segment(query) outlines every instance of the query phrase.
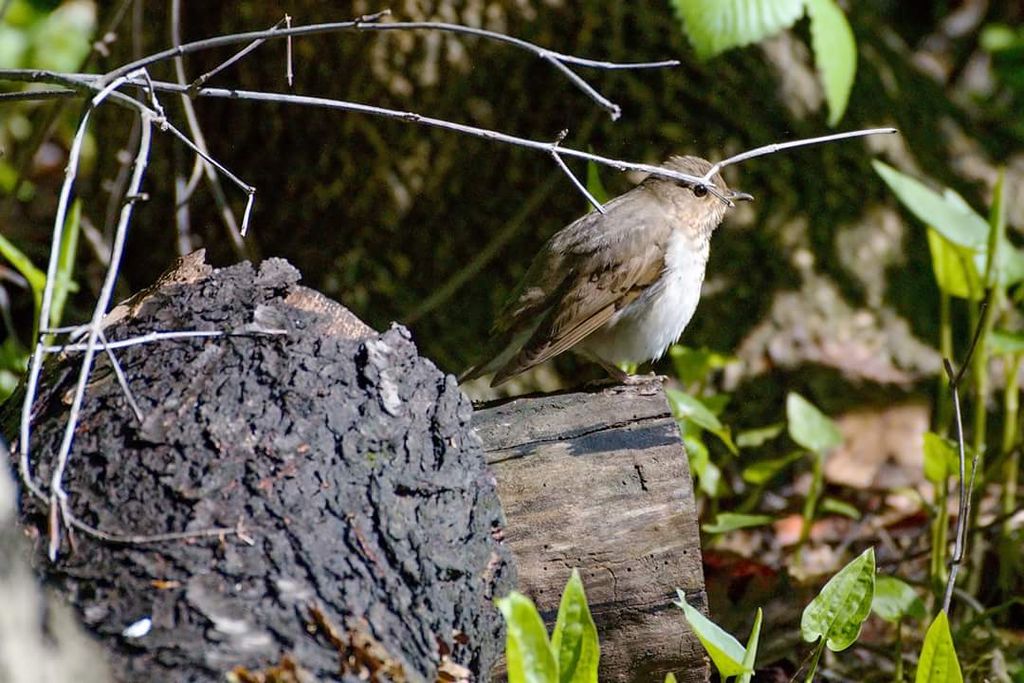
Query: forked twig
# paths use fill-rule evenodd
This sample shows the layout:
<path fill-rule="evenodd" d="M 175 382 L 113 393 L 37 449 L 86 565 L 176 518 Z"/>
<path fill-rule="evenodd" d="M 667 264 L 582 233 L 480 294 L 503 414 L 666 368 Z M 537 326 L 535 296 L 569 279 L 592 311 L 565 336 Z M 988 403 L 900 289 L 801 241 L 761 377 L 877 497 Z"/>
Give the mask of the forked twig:
<path fill-rule="evenodd" d="M 950 560 L 949 574 L 944 593 L 942 610 L 948 613 L 957 578 L 965 552 L 967 529 L 969 521 L 979 453 L 975 451 L 972 457 L 972 465 L 969 483 L 966 474 L 966 451 L 959 391 L 960 383 L 970 365 L 984 325 L 985 313 L 989 305 L 992 292 L 990 289 L 981 304 L 979 319 L 971 342 L 959 371 L 955 371 L 949 358 L 943 358 L 943 365 L 949 381 L 954 411 L 959 464 L 959 500 L 957 526 L 953 550 Z M 983 405 L 975 409 L 984 409 Z"/>

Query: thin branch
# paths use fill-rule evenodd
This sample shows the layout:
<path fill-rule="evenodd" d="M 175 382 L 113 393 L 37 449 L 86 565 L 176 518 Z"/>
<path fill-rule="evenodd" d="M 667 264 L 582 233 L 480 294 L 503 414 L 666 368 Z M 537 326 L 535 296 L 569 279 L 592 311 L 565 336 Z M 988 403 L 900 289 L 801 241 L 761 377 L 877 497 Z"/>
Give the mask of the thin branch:
<path fill-rule="evenodd" d="M 153 332 L 124 339 L 106 342 L 105 346 L 110 349 L 120 349 L 162 341 L 203 338 L 224 337 L 247 337 L 255 335 L 283 335 L 288 333 L 284 330 L 267 330 L 236 332 L 228 332 L 217 330 L 189 330 L 183 331 Z M 83 343 L 73 343 L 61 345 L 48 345 L 43 347 L 47 353 L 80 352 L 87 350 L 89 344 Z M 58 328 L 60 332 L 71 332 L 80 330 L 82 327 L 74 328 Z"/>
<path fill-rule="evenodd" d="M 265 37 L 253 41 L 248 45 L 211 70 L 201 75 L 189 84 L 189 91 L 193 92 L 206 84 L 209 80 L 222 71 L 240 60 L 263 44 L 270 37 Z M 272 32 L 278 30 L 286 22 L 283 18 L 268 30 Z M 175 58 L 176 63 L 181 63 L 181 56 Z M 174 40 L 175 45 L 180 44 L 180 40 Z M 180 0 L 174 0 L 176 5 L 180 3 Z"/>
<path fill-rule="evenodd" d="M 141 424 L 144 419 L 144 415 L 135 398 L 131 390 L 121 365 L 112 350 L 103 331 L 99 330 L 99 341 L 111 364 L 124 395 L 138 423 Z"/>
<path fill-rule="evenodd" d="M 235 253 L 242 257 L 249 255 L 236 219 L 217 176 L 208 160 L 208 147 L 191 100 L 187 93 L 183 93 L 180 98 L 188 127 L 197 148 L 204 153 L 197 155 L 193 173 L 181 197 L 177 198 L 176 212 L 186 203 L 193 192 L 201 174 L 205 177 L 215 204 L 220 214 Z M 173 45 L 181 45 L 180 26 L 180 0 L 171 0 L 171 37 Z M 180 56 L 174 59 L 175 77 L 179 84 L 184 86 L 186 81 L 183 61 Z"/>
<path fill-rule="evenodd" d="M 652 62 L 618 63 L 576 57 L 551 50 L 522 39 L 483 29 L 442 22 L 396 22 L 376 23 L 384 12 L 350 21 L 316 24 L 282 29 L 278 28 L 220 36 L 184 44 L 153 54 L 120 67 L 105 75 L 104 79 L 113 79 L 138 69 L 148 67 L 156 63 L 195 52 L 260 40 L 329 33 L 350 30 L 360 31 L 427 30 L 441 31 L 480 37 L 508 44 L 531 53 L 551 64 L 577 87 L 600 106 L 608 111 L 613 120 L 617 119 L 621 112 L 620 108 L 599 93 L 583 79 L 568 68 L 567 64 L 606 70 L 666 68 L 679 65 L 679 60 L 664 60 Z"/>
<path fill-rule="evenodd" d="M 58 508 L 66 520 L 69 516 L 67 495 L 63 488 L 63 480 L 85 391 L 91 371 L 98 338 L 102 328 L 102 319 L 106 314 L 117 278 L 130 220 L 136 199 L 139 195 L 151 145 L 152 121 L 149 114 L 143 112 L 140 144 L 126 198 L 116 230 L 112 247 L 111 262 L 94 309 L 87 344 L 69 412 L 64 436 L 57 454 L 50 484 L 50 499 L 51 511 Z M 50 537 L 49 554 L 51 561 L 55 560 L 60 544 L 60 534 Z"/>
<path fill-rule="evenodd" d="M 41 90 L 30 90 L 7 93 L 0 93 L 0 104 L 16 101 L 49 100 L 63 98 L 77 98 L 82 96 L 79 91 L 68 89 L 45 89 Z"/>
<path fill-rule="evenodd" d="M 601 202 L 596 199 L 569 168 L 559 154 L 556 147 L 564 140 L 568 133 L 567 129 L 561 132 L 555 142 L 555 148 L 552 152 L 552 156 L 562 171 L 595 209 L 601 214 L 605 214 L 606 212 Z"/>
<path fill-rule="evenodd" d="M 894 134 L 899 132 L 896 128 L 886 127 L 843 132 L 830 135 L 762 146 L 733 156 L 714 164 L 708 172 L 704 175 L 703 180 L 707 182 L 724 167 L 757 157 L 771 154 L 788 149 L 825 143 L 835 141 L 880 134 Z"/>
<path fill-rule="evenodd" d="M 985 326 L 992 291 L 990 288 L 981 304 L 981 314 L 973 336 L 960 370 L 955 372 L 951 361 L 947 358 L 943 358 L 943 365 L 949 381 L 954 410 L 959 466 L 959 504 L 957 526 L 954 547 L 950 560 L 950 569 L 945 589 L 942 609 L 948 613 L 957 577 L 965 552 L 967 530 L 971 514 L 971 506 L 980 449 L 974 449 L 969 483 L 966 474 L 966 451 L 959 391 L 960 383 L 971 364 L 982 330 Z M 984 410 L 984 405 L 976 406 L 976 410 Z"/>
<path fill-rule="evenodd" d="M 711 192 L 725 199 L 724 194 L 711 183 L 700 177 L 649 164 L 628 162 L 557 145 L 557 143 L 537 141 L 487 129 L 422 115 L 414 112 L 398 110 L 328 98 L 256 91 L 207 87 L 199 90 L 195 96 L 239 100 L 245 100 L 316 107 L 367 114 L 379 117 L 448 130 L 492 141 L 541 151 L 549 155 L 557 151 L 560 155 L 589 160 L 623 171 L 636 171 L 693 184 L 706 185 Z M 158 91 L 181 92 L 183 88 L 173 83 L 154 81 L 154 86 Z"/>

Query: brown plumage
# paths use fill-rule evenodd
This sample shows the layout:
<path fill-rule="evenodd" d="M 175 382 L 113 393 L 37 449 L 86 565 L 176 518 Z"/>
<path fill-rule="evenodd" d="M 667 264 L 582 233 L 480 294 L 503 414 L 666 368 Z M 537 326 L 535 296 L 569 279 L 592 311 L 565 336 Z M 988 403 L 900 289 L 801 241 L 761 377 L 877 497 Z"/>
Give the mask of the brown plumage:
<path fill-rule="evenodd" d="M 605 213 L 591 212 L 559 231 L 545 243 L 493 326 L 486 360 L 466 370 L 459 381 L 496 371 L 492 387 L 571 348 L 596 361 L 617 377 L 623 374 L 613 366 L 622 361 L 642 362 L 658 356 L 679 336 L 691 316 L 703 277 L 710 235 L 724 217 L 728 205 L 705 189 L 651 175 L 636 187 L 604 205 Z M 699 157 L 670 157 L 664 167 L 694 176 L 702 176 L 712 165 Z M 749 199 L 749 195 L 730 192 L 718 174 L 712 180 L 718 189 L 732 199 Z"/>

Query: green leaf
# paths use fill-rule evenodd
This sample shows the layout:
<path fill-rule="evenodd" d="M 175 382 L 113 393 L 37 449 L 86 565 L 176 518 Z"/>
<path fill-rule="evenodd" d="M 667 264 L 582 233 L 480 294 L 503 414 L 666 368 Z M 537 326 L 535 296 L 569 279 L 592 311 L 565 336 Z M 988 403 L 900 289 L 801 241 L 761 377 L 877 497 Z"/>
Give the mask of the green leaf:
<path fill-rule="evenodd" d="M 879 576 L 876 580 L 875 591 L 872 603 L 872 610 L 882 618 L 893 623 L 897 623 L 905 617 L 919 619 L 925 616 L 924 605 L 913 588 L 905 582 L 895 577 L 889 576 Z"/>
<path fill-rule="evenodd" d="M 927 234 L 933 273 L 940 290 L 954 297 L 979 301 L 984 298 L 984 286 L 975 263 L 975 253 L 948 240 L 934 228 L 928 227 Z"/>
<path fill-rule="evenodd" d="M 63 316 L 63 310 L 69 293 L 78 291 L 78 286 L 72 279 L 80 231 L 81 213 L 81 199 L 76 199 L 72 204 L 65 221 L 58 259 L 58 265 L 54 283 L 53 297 L 50 313 L 50 326 L 58 327 Z"/>
<path fill-rule="evenodd" d="M 721 369 L 735 361 L 735 357 L 706 349 L 707 348 L 695 349 L 676 344 L 669 348 L 669 357 L 671 358 L 676 375 L 683 384 L 690 384 L 706 380 L 711 372 Z"/>
<path fill-rule="evenodd" d="M 689 467 L 694 476 L 698 477 L 698 489 L 713 499 L 718 497 L 721 478 L 721 470 L 715 464 L 710 461 L 710 456 L 707 448 L 699 436 L 691 434 L 684 434 L 683 439 L 684 448 L 687 454 Z"/>
<path fill-rule="evenodd" d="M 744 649 L 736 639 L 687 603 L 683 591 L 677 589 L 678 599 L 673 603 L 683 610 L 685 618 L 704 647 L 722 678 L 746 673 L 748 669 L 743 665 L 744 655 Z"/>
<path fill-rule="evenodd" d="M 761 485 L 765 484 L 780 473 L 791 464 L 803 458 L 805 454 L 803 451 L 795 451 L 783 457 L 758 461 L 745 468 L 742 472 L 742 478 L 749 483 L 756 485 Z"/>
<path fill-rule="evenodd" d="M 507 632 L 506 643 L 506 658 L 509 683 L 554 683 L 559 680 L 556 656 L 547 635 L 544 624 L 532 601 L 524 595 L 514 591 L 505 598 L 498 599 L 496 603 L 505 620 Z"/>
<path fill-rule="evenodd" d="M 555 626 L 552 636 L 552 647 L 557 655 L 560 683 L 598 683 L 598 664 L 600 653 L 597 631 L 587 601 L 582 582 L 577 569 L 573 570 L 563 592 Z"/>
<path fill-rule="evenodd" d="M 951 242 L 974 252 L 976 269 L 979 273 L 984 271 L 990 228 L 989 222 L 976 213 L 959 194 L 948 188 L 941 193 L 934 191 L 913 177 L 904 174 L 876 159 L 872 164 L 876 171 L 906 208 L 922 222 L 933 227 Z M 1003 236 L 999 243 L 998 268 L 1000 285 L 1009 286 L 1024 279 L 1024 253 L 1015 247 Z"/>
<path fill-rule="evenodd" d="M 950 476 L 959 471 L 959 457 L 957 447 L 955 443 L 932 432 L 925 432 L 924 437 L 924 474 L 927 480 L 934 484 L 941 484 L 947 481 Z"/>
<path fill-rule="evenodd" d="M 855 507 L 843 501 L 830 497 L 825 497 L 821 503 L 821 510 L 827 512 L 844 516 L 856 520 L 860 519 L 861 515 L 860 511 Z"/>
<path fill-rule="evenodd" d="M 856 46 L 852 30 L 844 14 L 834 0 L 807 0 L 806 4 L 810 22 L 811 43 L 815 58 L 815 62 L 820 72 L 829 111 L 828 125 L 835 126 L 841 118 L 846 108 L 856 72 L 857 58 Z"/>
<path fill-rule="evenodd" d="M 828 581 L 821 591 L 804 610 L 801 621 L 801 633 L 805 641 L 814 642 L 820 638 L 825 639 L 828 648 L 836 652 L 846 649 L 856 641 L 862 624 L 870 612 L 874 590 L 875 559 L 873 548 L 869 548 L 857 558 L 852 561 Z"/>
<path fill-rule="evenodd" d="M 989 350 L 995 354 L 1016 354 L 1024 352 L 1024 332 L 1017 332 L 1002 330 L 992 330 L 987 338 Z"/>
<path fill-rule="evenodd" d="M 750 683 L 753 675 L 753 671 L 756 661 L 756 656 L 759 644 L 759 637 L 762 623 L 763 613 L 759 606 L 755 618 L 744 654 L 743 665 L 748 671 L 740 675 L 737 683 Z"/>
<path fill-rule="evenodd" d="M 699 58 L 706 59 L 732 48 L 747 45 L 779 33 L 783 29 L 791 27 L 804 13 L 804 0 L 670 0 Z"/>
<path fill-rule="evenodd" d="M 702 529 L 707 533 L 714 534 L 724 533 L 739 529 L 766 525 L 774 521 L 773 517 L 766 515 L 758 515 L 722 512 L 715 517 L 714 523 L 702 525 Z"/>
<path fill-rule="evenodd" d="M 666 674 L 664 681 L 664 683 L 677 683 L 677 681 L 676 677 L 673 672 L 672 674 L 671 672 Z"/>
<path fill-rule="evenodd" d="M 940 611 L 927 631 L 920 656 L 915 683 L 962 683 L 963 679 L 945 611 Z"/>
<path fill-rule="evenodd" d="M 590 193 L 599 203 L 604 204 L 608 201 L 609 197 L 607 192 L 600 178 L 598 166 L 593 160 L 588 160 L 587 169 L 587 177 L 586 188 Z M 593 210 L 593 206 L 589 207 Z"/>
<path fill-rule="evenodd" d="M 716 435 L 733 454 L 737 454 L 738 450 L 733 442 L 729 429 L 723 425 L 709 408 L 699 399 L 685 392 L 671 388 L 665 390 L 673 415 L 678 419 L 685 419 Z"/>
<path fill-rule="evenodd" d="M 27 281 L 34 295 L 40 296 L 45 285 L 46 276 L 44 272 L 35 267 L 29 258 L 0 233 L 0 253 Z"/>
<path fill-rule="evenodd" d="M 784 430 L 786 426 L 784 422 L 780 422 L 768 426 L 746 430 L 738 434 L 736 438 L 736 443 L 739 448 L 756 448 L 777 437 Z"/>
<path fill-rule="evenodd" d="M 787 397 L 786 410 L 787 414 L 789 435 L 799 445 L 816 453 L 823 454 L 842 444 L 842 437 L 838 429 L 833 422 L 812 404 L 795 392 L 791 392 Z"/>

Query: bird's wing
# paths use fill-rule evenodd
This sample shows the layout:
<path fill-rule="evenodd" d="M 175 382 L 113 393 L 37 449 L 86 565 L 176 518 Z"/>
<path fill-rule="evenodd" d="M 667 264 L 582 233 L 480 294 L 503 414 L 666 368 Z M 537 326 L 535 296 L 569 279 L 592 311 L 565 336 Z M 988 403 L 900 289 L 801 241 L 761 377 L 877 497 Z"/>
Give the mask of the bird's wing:
<path fill-rule="evenodd" d="M 672 228 L 656 201 L 653 205 L 644 188 L 638 187 L 605 204 L 606 214 L 589 213 L 555 234 L 541 249 L 494 324 L 486 360 L 466 370 L 460 377 L 460 381 L 496 371 L 495 385 L 568 349 L 604 324 L 612 315 L 637 297 L 646 287 L 657 279 L 663 267 L 664 250 Z"/>
<path fill-rule="evenodd" d="M 539 324 L 517 353 L 498 371 L 492 382 L 494 386 L 569 349 L 608 322 L 613 315 L 640 296 L 644 290 L 658 279 L 664 267 L 664 250 L 651 243 L 623 260 L 607 259 L 603 253 L 587 259 L 589 267 L 580 268 L 565 282 Z"/>

